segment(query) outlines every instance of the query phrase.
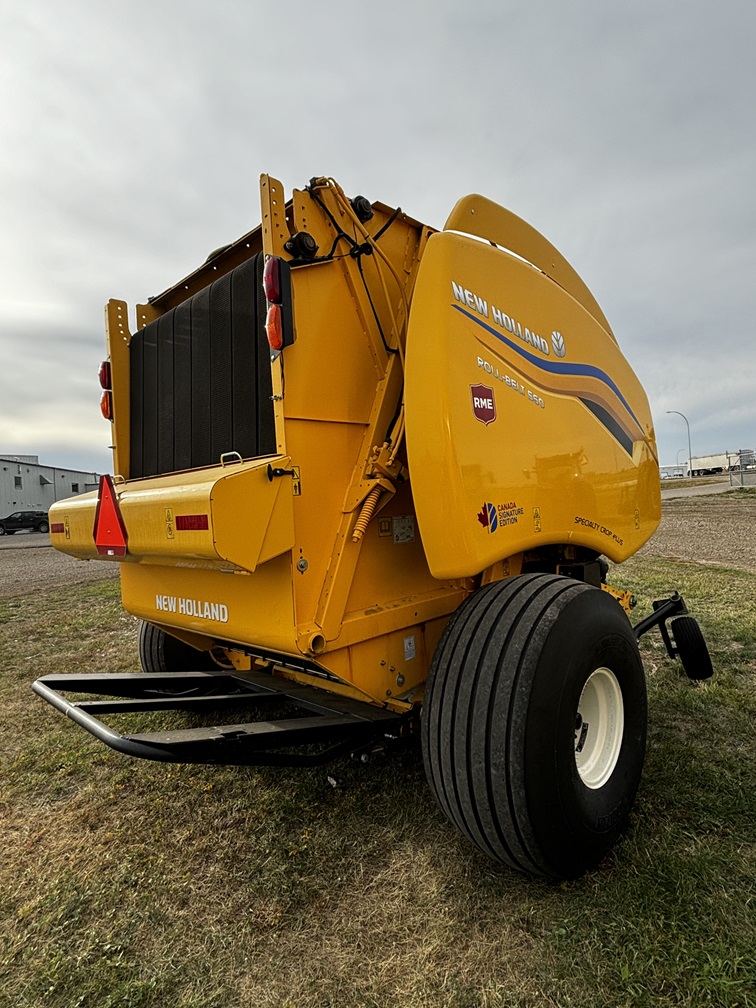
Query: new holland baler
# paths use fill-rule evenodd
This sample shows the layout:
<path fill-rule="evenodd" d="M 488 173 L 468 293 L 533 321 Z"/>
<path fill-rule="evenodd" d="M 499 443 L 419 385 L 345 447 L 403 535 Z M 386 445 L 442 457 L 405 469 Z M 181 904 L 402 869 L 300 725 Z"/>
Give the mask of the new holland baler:
<path fill-rule="evenodd" d="M 492 858 L 529 873 L 562 878 L 579 874 L 606 854 L 628 819 L 645 752 L 646 692 L 637 638 L 654 625 L 694 679 L 712 671 L 699 628 L 676 593 L 634 627 L 628 617 L 633 598 L 606 585 L 608 566 L 628 559 L 649 539 L 660 521 L 659 471 L 648 401 L 595 299 L 567 261 L 531 226 L 481 195 L 460 199 L 440 232 L 360 195 L 350 200 L 332 179 L 316 178 L 286 201 L 280 182 L 261 177 L 261 225 L 216 253 L 185 279 L 137 308 L 133 330 L 123 301 L 107 305 L 108 359 L 100 370 L 103 412 L 112 424 L 115 476 L 103 478 L 99 491 L 56 503 L 50 513 L 52 545 L 76 558 L 119 563 L 124 608 L 140 619 L 140 673 L 49 675 L 34 684 L 38 693 L 111 747 L 130 755 L 169 762 L 312 765 L 349 753 L 358 756 L 420 736 L 428 779 L 439 805 L 452 823 Z M 178 723 L 136 733 L 117 729 L 120 713 L 177 711 Z"/>

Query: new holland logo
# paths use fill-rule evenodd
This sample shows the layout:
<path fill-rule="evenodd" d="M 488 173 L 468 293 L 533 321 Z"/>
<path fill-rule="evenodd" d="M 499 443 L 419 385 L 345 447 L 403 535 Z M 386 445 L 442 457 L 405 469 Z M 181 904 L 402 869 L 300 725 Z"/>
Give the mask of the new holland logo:
<path fill-rule="evenodd" d="M 493 389 L 481 384 L 470 386 L 472 400 L 473 412 L 476 418 L 487 426 L 496 419 L 496 409 Z"/>
<path fill-rule="evenodd" d="M 564 339 L 562 335 L 559 331 L 553 331 L 551 334 L 551 341 L 554 352 L 557 357 L 563 358 L 566 354 L 566 349 Z"/>

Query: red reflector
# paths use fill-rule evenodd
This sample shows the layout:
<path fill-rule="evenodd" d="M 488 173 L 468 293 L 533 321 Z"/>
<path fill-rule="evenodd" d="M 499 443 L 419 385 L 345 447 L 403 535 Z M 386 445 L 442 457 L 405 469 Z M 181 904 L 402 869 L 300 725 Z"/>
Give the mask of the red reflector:
<path fill-rule="evenodd" d="M 94 526 L 93 535 L 98 554 L 104 556 L 125 556 L 127 551 L 127 532 L 119 508 L 112 477 L 106 474 L 101 477 Z"/>
<path fill-rule="evenodd" d="M 65 532 L 65 527 L 64 523 L 53 523 L 50 527 L 50 533 L 56 534 Z"/>
<path fill-rule="evenodd" d="M 267 338 L 270 346 L 273 351 L 280 351 L 283 347 L 283 329 L 281 312 L 281 308 L 274 304 L 269 307 L 266 319 L 266 328 Z"/>
<path fill-rule="evenodd" d="M 276 256 L 271 256 L 265 261 L 263 276 L 263 286 L 266 298 L 271 304 L 280 304 L 282 299 L 281 279 L 280 270 L 280 261 Z"/>
<path fill-rule="evenodd" d="M 196 515 L 178 515 L 175 519 L 175 528 L 180 531 L 199 530 L 209 530 L 209 518 L 207 514 L 198 514 Z"/>
<path fill-rule="evenodd" d="M 111 366 L 109 361 L 103 361 L 100 365 L 98 374 L 101 387 L 106 390 L 110 390 L 112 388 L 111 375 Z"/>
<path fill-rule="evenodd" d="M 101 395 L 100 404 L 101 413 L 105 419 L 112 421 L 113 419 L 112 392 L 106 389 Z"/>

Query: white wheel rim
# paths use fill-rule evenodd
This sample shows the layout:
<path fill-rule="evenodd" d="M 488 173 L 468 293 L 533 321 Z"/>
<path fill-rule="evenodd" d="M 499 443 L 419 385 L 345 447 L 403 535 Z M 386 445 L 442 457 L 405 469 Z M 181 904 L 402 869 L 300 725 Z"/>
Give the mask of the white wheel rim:
<path fill-rule="evenodd" d="M 595 670 L 585 683 L 578 705 L 575 732 L 575 757 L 578 773 L 582 781 L 588 788 L 597 789 L 605 784 L 615 769 L 621 748 L 624 728 L 624 707 L 622 694 L 617 678 L 610 669 L 602 667 Z"/>

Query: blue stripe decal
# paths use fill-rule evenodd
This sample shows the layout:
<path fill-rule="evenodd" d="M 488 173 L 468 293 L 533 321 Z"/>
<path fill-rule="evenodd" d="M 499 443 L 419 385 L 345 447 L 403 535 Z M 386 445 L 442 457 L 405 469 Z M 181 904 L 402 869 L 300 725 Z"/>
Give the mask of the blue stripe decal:
<path fill-rule="evenodd" d="M 558 375 L 566 375 L 585 376 L 595 378 L 602 382 L 612 390 L 622 403 L 638 425 L 639 429 L 643 430 L 642 426 L 619 389 L 610 377 L 600 369 L 592 365 L 560 363 L 543 360 L 526 351 L 515 344 L 502 333 L 485 323 L 477 316 L 465 310 L 456 303 L 452 303 L 451 306 L 472 321 L 476 323 L 515 352 L 540 369 Z"/>

